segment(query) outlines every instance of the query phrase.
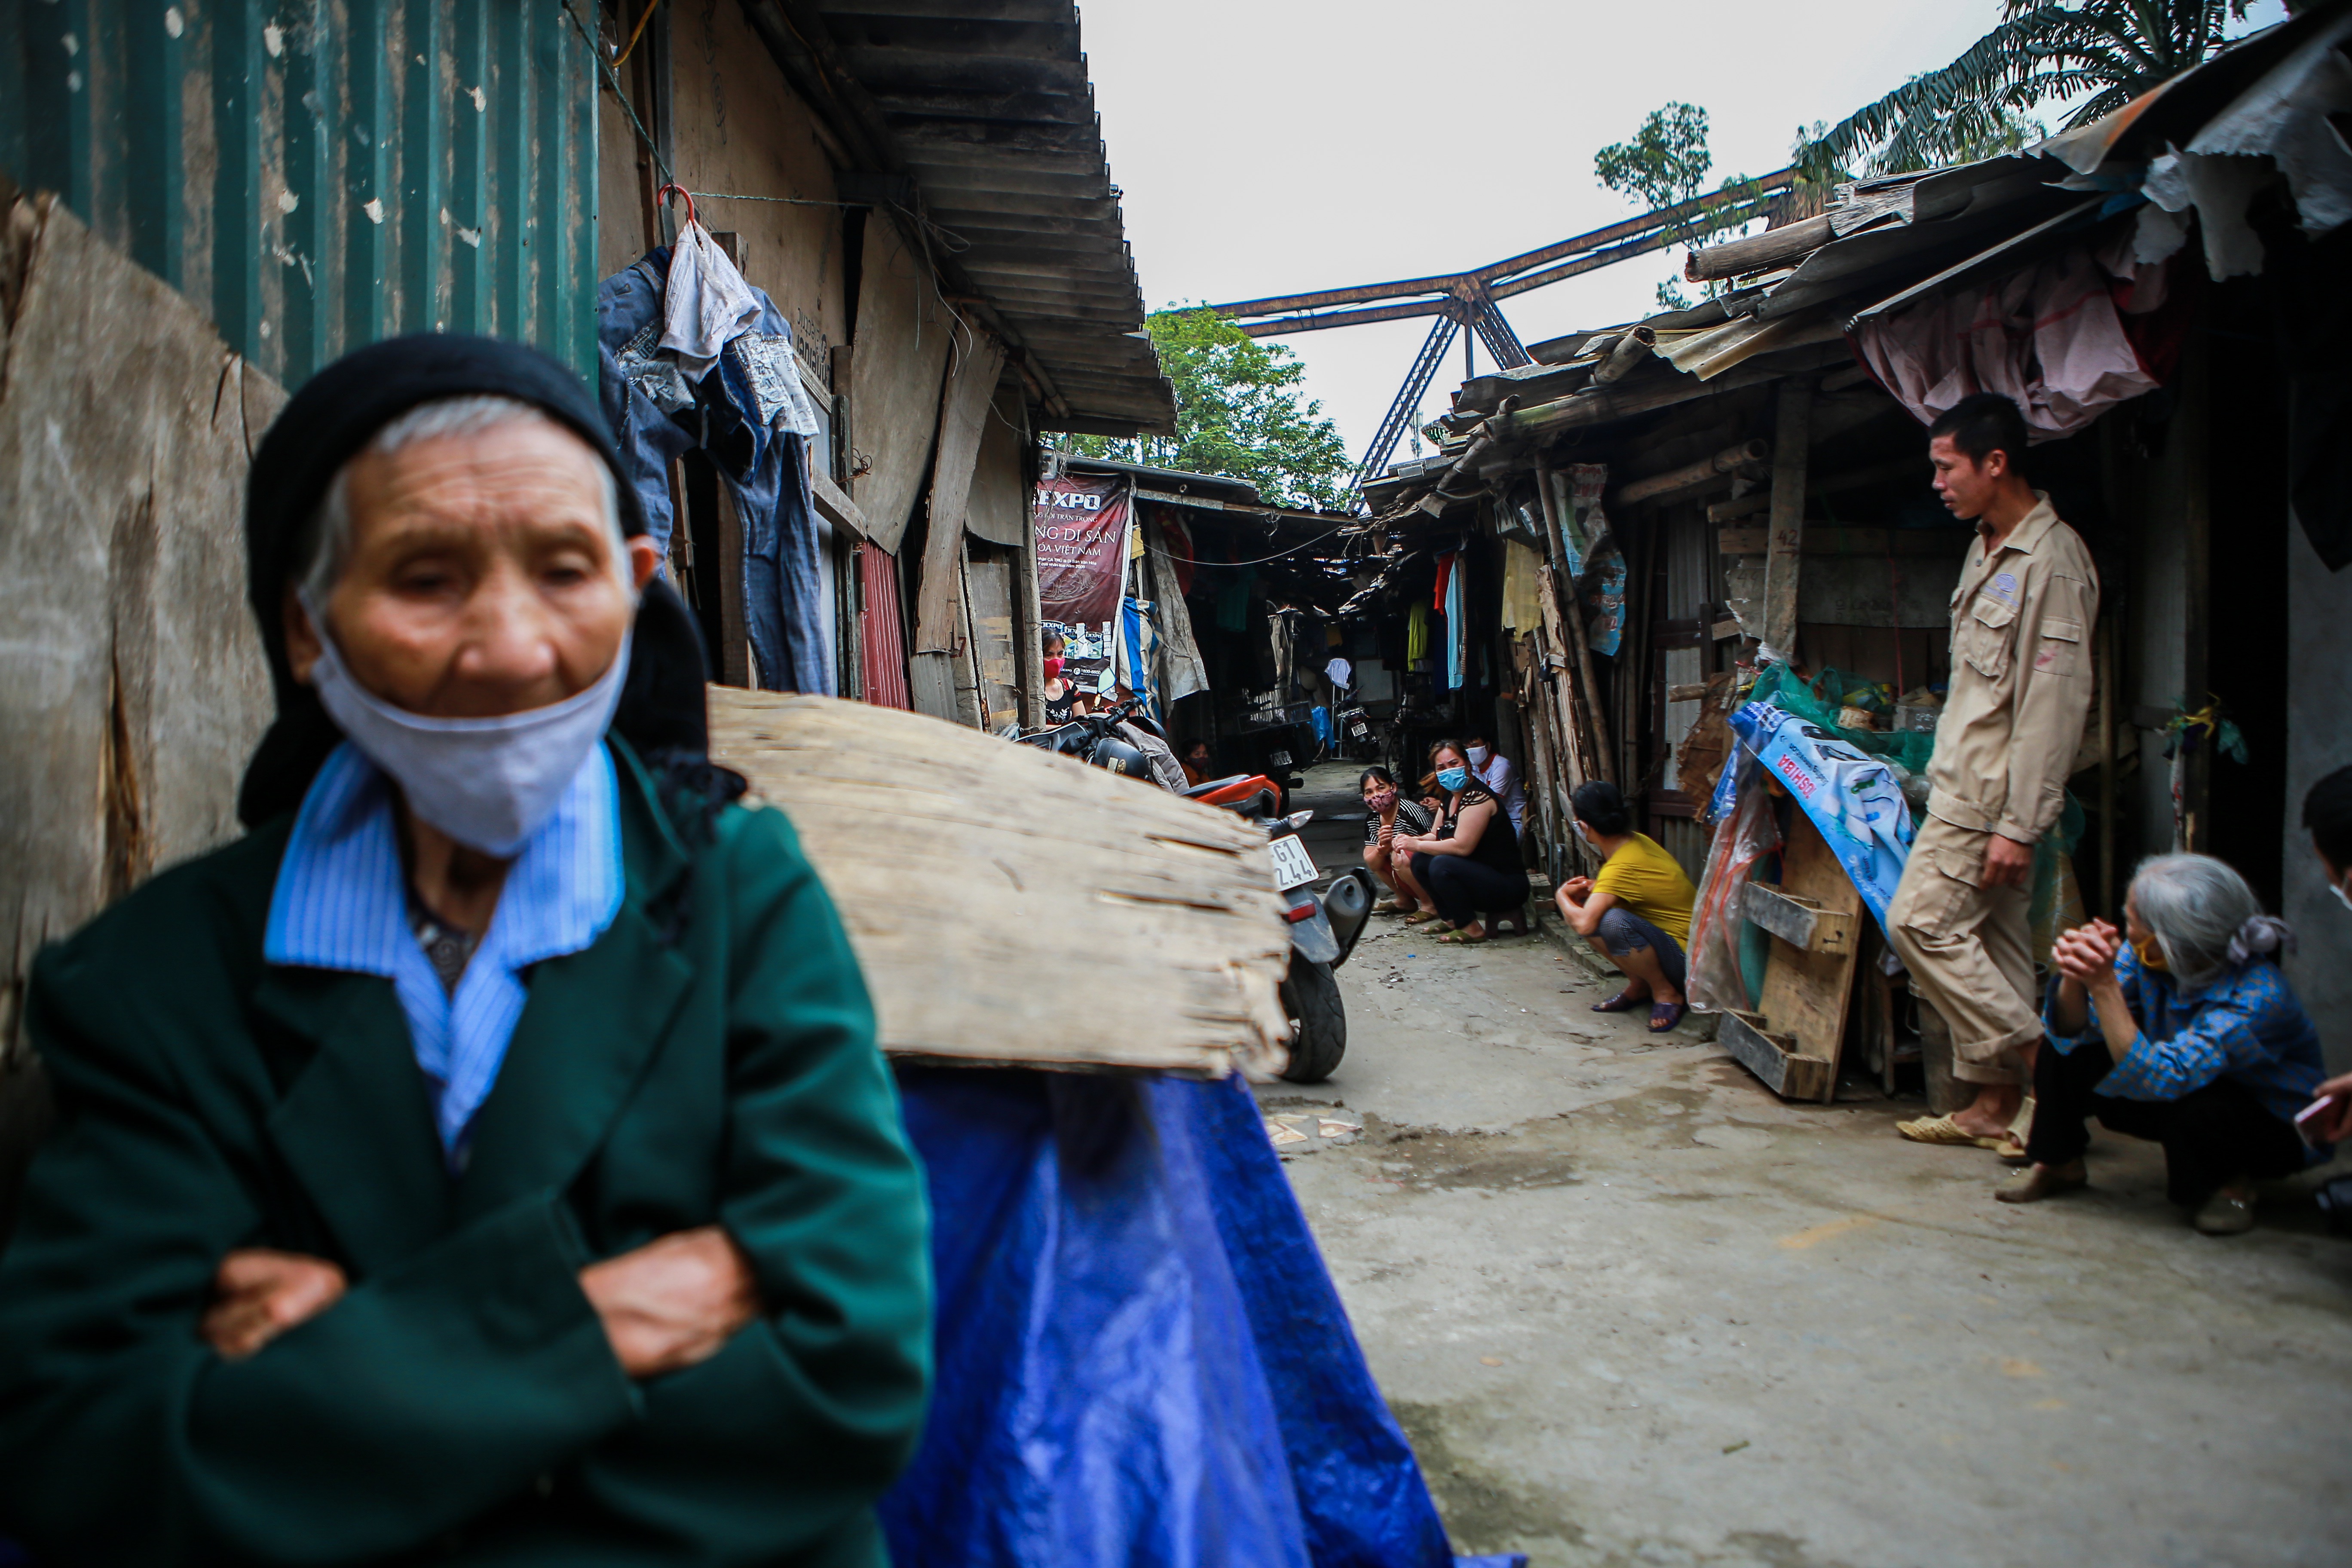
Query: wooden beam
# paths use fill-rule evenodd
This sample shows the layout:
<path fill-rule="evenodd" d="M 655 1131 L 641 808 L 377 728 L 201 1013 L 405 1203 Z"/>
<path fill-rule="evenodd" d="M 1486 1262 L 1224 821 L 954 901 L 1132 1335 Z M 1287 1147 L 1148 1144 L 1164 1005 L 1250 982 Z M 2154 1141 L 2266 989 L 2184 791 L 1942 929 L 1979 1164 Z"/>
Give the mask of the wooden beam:
<path fill-rule="evenodd" d="M 863 510 L 821 468 L 812 468 L 811 473 L 813 495 L 817 510 L 830 522 L 862 543 L 871 537 Z"/>
<path fill-rule="evenodd" d="M 985 419 L 1004 362 L 1004 345 L 994 337 L 976 333 L 943 386 L 928 515 L 928 526 L 908 667 L 918 710 L 954 722 L 958 717 L 953 665 L 961 642 L 961 553 L 969 494 Z"/>
<path fill-rule="evenodd" d="M 1853 952 L 1854 926 L 1850 914 L 1823 909 L 1815 900 L 1788 893 L 1770 884 L 1752 881 L 1745 885 L 1741 910 L 1748 921 L 1800 949 L 1835 956 Z"/>
<path fill-rule="evenodd" d="M 1795 223 L 1767 229 L 1761 234 L 1688 251 L 1685 266 L 1685 278 L 1696 282 L 1717 280 L 1772 269 L 1797 260 L 1832 240 L 1830 216 L 1824 214 Z"/>
<path fill-rule="evenodd" d="M 1628 481 L 1609 494 L 1608 504 L 1612 507 L 1629 505 L 1722 480 L 1746 465 L 1761 462 L 1770 454 L 1771 447 L 1759 438 L 1737 443 L 1705 458 L 1664 472 Z"/>
<path fill-rule="evenodd" d="M 1780 660 L 1793 659 L 1797 630 L 1799 575 L 1801 554 L 1809 424 L 1812 396 L 1810 379 L 1790 376 L 1780 383 L 1778 391 L 1763 617 L 1763 642 Z"/>

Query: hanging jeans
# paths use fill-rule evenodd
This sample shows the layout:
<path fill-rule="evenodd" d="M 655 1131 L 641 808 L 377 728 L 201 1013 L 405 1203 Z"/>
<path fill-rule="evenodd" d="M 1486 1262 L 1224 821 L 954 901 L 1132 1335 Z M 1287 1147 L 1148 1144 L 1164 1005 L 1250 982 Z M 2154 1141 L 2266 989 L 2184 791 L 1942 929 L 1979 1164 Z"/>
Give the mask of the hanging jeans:
<path fill-rule="evenodd" d="M 1441 918 L 1457 928 L 1477 921 L 1480 910 L 1499 913 L 1518 910 L 1526 903 L 1529 888 L 1525 874 L 1513 875 L 1463 855 L 1437 855 L 1423 852 L 1412 855 L 1411 864 L 1413 879 L 1432 896 Z"/>

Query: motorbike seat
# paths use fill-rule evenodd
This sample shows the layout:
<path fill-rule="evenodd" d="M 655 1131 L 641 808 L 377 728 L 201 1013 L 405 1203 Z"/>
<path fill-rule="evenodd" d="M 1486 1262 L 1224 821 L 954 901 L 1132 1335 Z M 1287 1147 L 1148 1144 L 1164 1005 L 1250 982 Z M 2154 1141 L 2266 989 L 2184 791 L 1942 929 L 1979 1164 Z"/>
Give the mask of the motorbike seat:
<path fill-rule="evenodd" d="M 1239 774 L 1208 781 L 1191 786 L 1181 792 L 1183 798 L 1195 798 L 1228 788 L 1244 781 L 1251 775 Z"/>

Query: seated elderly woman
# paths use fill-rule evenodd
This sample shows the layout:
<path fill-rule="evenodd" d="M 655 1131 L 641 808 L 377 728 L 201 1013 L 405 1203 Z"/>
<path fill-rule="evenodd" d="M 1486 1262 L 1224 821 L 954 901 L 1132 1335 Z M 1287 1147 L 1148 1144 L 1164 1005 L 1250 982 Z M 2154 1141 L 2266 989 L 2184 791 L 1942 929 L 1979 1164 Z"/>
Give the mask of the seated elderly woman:
<path fill-rule="evenodd" d="M 1422 782 L 1438 802 L 1433 830 L 1392 836 L 1392 855 L 1404 857 L 1412 883 L 1426 891 L 1437 918 L 1453 929 L 1437 939 L 1440 943 L 1467 945 L 1487 942 L 1490 932 L 1479 916 L 1483 910 L 1514 929 L 1507 934 L 1525 934 L 1523 910 L 1528 890 L 1520 845 L 1498 798 L 1475 775 L 1462 743 L 1448 740 L 1435 743 L 1430 752 L 1431 773 Z M 1417 914 L 1407 918 L 1415 923 L 1428 917 Z"/>
<path fill-rule="evenodd" d="M 1577 831 L 1604 859 L 1597 878 L 1570 878 L 1555 891 L 1555 903 L 1563 919 L 1628 980 L 1619 994 L 1592 1005 L 1595 1012 L 1620 1012 L 1649 1005 L 1648 1030 L 1662 1034 L 1674 1028 L 1686 1013 L 1685 957 L 1696 891 L 1680 864 L 1654 840 L 1633 830 L 1633 816 L 1616 784 L 1596 779 L 1578 787 L 1571 799 Z"/>
<path fill-rule="evenodd" d="M 569 371 L 530 350 L 482 339 L 427 335 L 373 344 L 313 376 L 289 404 L 256 458 L 248 507 L 249 588 L 279 704 L 240 796 L 245 838 L 157 877 L 37 962 L 24 1017 L 58 1093 L 58 1127 L 34 1160 L 0 1275 L 0 1516 L 43 1563 L 373 1562 L 882 1563 L 874 1501 L 912 1454 L 928 1388 L 929 1306 L 923 1194 L 855 955 L 789 825 L 706 758 L 699 647 L 684 605 L 652 577 L 658 562 L 593 400 Z"/>
<path fill-rule="evenodd" d="M 1995 1191 L 2004 1202 L 2027 1203 L 2085 1184 L 2085 1119 L 2163 1146 L 2170 1200 L 2196 1211 L 2195 1228 L 2209 1235 L 2239 1234 L 2253 1226 L 2254 1180 L 2291 1174 L 2326 1152 L 2304 1142 L 2294 1124 L 2325 1076 L 2315 1027 L 2271 955 L 2293 938 L 2283 922 L 2265 915 L 2242 877 L 2221 860 L 2192 854 L 2147 859 L 2136 872 L 2127 893 L 2124 932 L 2100 921 L 2062 934 L 2053 953 L 2060 972 L 2044 1013 L 2049 1040 L 2035 1055 L 2035 1114 L 2024 1155 L 2032 1167 Z"/>
<path fill-rule="evenodd" d="M 1394 776 L 1384 767 L 1376 765 L 1365 769 L 1360 778 L 1360 789 L 1367 810 L 1363 857 L 1368 869 L 1395 895 L 1377 907 L 1376 912 L 1412 915 L 1425 910 L 1433 913 L 1437 906 L 1413 879 L 1408 857 L 1395 853 L 1395 838 L 1428 833 L 1434 825 L 1434 813 L 1423 804 L 1403 799 Z"/>

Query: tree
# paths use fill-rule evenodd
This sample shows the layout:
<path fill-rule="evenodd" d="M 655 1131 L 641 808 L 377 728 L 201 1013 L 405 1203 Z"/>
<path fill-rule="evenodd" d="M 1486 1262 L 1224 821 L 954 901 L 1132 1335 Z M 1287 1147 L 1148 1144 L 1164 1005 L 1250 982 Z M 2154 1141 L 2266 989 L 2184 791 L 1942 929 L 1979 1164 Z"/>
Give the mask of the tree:
<path fill-rule="evenodd" d="M 1205 306 L 1154 311 L 1146 321 L 1163 372 L 1174 386 L 1177 434 L 1168 437 L 1109 437 L 1072 434 L 1062 438 L 1062 449 L 1077 455 L 1232 478 L 1254 483 L 1266 501 L 1286 506 L 1347 508 L 1353 466 L 1333 422 L 1300 389 L 1306 369 L 1286 346 L 1263 344 Z"/>
<path fill-rule="evenodd" d="M 2069 129 L 2098 119 L 2208 58 L 2222 46 L 2228 23 L 2245 19 L 2251 0 L 2084 0 L 2073 5 L 2003 0 L 2001 23 L 1947 66 L 1920 75 L 1827 131 L 1804 138 L 1798 156 L 1801 171 L 1822 180 L 1855 166 L 1873 174 L 1896 173 L 1975 159 L 2014 149 L 2042 131 L 2025 112 L 2042 104 L 2080 98 L 2063 122 Z"/>
<path fill-rule="evenodd" d="M 1595 174 L 1601 185 L 1655 211 L 1681 205 L 1697 196 L 1712 166 L 1707 110 L 1685 102 L 1670 102 L 1649 113 L 1630 140 L 1601 148 L 1594 157 Z M 1697 214 L 1677 220 L 1671 226 L 1674 237 L 1685 246 L 1698 246 L 1742 219 L 1726 221 L 1730 214 L 1758 191 L 1753 182 L 1742 174 L 1726 178 L 1713 200 Z M 1688 309 L 1691 302 L 1671 279 L 1657 285 L 1656 299 L 1661 309 Z"/>

